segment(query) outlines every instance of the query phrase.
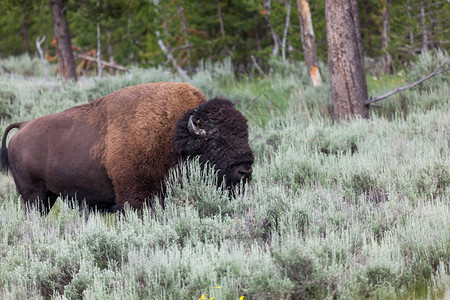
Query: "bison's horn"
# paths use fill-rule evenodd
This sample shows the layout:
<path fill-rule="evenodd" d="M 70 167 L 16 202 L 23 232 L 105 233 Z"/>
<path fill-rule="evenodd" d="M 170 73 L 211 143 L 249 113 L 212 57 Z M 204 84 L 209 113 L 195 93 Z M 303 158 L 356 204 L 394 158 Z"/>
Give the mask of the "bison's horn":
<path fill-rule="evenodd" d="M 206 136 L 206 132 L 204 129 L 200 129 L 194 125 L 193 119 L 192 115 L 191 115 L 188 122 L 188 129 L 190 133 L 194 136 L 199 137 L 204 137 Z"/>

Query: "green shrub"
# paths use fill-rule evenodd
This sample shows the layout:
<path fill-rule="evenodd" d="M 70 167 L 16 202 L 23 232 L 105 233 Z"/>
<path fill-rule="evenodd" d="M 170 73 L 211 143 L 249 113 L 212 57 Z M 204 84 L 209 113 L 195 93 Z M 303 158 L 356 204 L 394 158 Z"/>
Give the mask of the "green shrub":
<path fill-rule="evenodd" d="M 4 73 L 10 74 L 14 76 L 20 75 L 18 76 L 31 77 L 33 76 L 38 77 L 44 77 L 44 72 L 41 60 L 37 57 L 32 57 L 27 54 L 24 54 L 19 56 L 12 56 L 5 58 L 0 59 L 0 75 Z M 49 76 L 54 76 L 55 74 L 56 65 L 46 62 L 46 66 L 47 70 Z"/>
<path fill-rule="evenodd" d="M 111 299 L 157 298 L 162 299 L 240 299 L 267 299 L 330 298 L 334 299 L 440 297 L 448 290 L 450 227 L 448 215 L 450 172 L 449 137 L 448 74 L 442 74 L 417 89 L 406 91 L 381 103 L 383 107 L 372 111 L 371 119 L 333 122 L 330 113 L 330 92 L 326 69 L 322 67 L 325 83 L 319 88 L 312 88 L 302 67 L 297 64 L 284 65 L 280 60 L 271 62 L 274 73 L 254 79 L 239 78 L 232 72 L 229 60 L 217 65 L 205 65 L 202 70 L 192 76 L 192 83 L 203 90 L 209 98 L 219 95 L 231 98 L 249 120 L 250 143 L 256 157 L 252 182 L 230 197 L 228 191 L 217 187 L 216 173 L 210 166 L 200 167 L 197 160 L 185 162 L 169 174 L 163 209 L 157 198 L 154 207 L 136 211 L 127 207 L 123 214 L 89 213 L 73 199 L 59 199 L 48 216 L 42 216 L 33 208 L 25 214 L 11 175 L 0 175 L 0 298 Z M 161 80 L 170 81 L 181 79 L 161 68 L 135 69 L 129 74 L 98 79 L 81 78 L 77 83 L 64 83 L 58 78 L 24 78 L 0 74 L 0 127 L 4 130 L 11 122 L 28 120 L 87 102 L 128 85 Z M 421 57 L 405 74 L 379 78 L 373 85 L 375 94 L 401 80 L 407 82 L 432 70 L 445 54 L 434 53 L 429 57 Z"/>

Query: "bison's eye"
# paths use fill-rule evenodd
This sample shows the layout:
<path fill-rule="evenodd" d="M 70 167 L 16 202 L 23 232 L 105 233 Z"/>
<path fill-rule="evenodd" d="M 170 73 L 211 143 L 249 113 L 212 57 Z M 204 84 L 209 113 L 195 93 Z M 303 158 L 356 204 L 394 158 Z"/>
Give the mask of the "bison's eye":
<path fill-rule="evenodd" d="M 219 143 L 215 140 L 211 142 L 212 150 L 212 151 L 215 156 L 220 153 L 223 149 Z"/>

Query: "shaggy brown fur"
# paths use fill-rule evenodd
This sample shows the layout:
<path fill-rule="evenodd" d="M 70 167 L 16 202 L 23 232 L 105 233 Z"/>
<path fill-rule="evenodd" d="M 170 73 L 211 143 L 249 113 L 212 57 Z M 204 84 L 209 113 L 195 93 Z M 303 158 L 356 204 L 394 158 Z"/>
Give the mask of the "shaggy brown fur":
<path fill-rule="evenodd" d="M 116 198 L 116 204 L 115 209 L 121 209 L 126 201 L 133 207 L 138 208 L 143 205 L 143 199 L 149 197 L 149 191 L 159 191 L 162 184 L 161 180 L 166 174 L 168 169 L 176 164 L 178 157 L 173 148 L 173 139 L 176 121 L 188 110 L 206 102 L 206 98 L 201 91 L 188 84 L 180 83 L 159 83 L 157 84 L 145 84 L 134 87 L 128 87 L 81 107 L 83 112 L 81 116 L 85 118 L 91 126 L 97 128 L 104 139 L 93 147 L 91 155 L 101 160 L 114 187 Z M 75 115 L 80 116 L 79 109 L 73 108 L 79 113 Z"/>
<path fill-rule="evenodd" d="M 131 207 L 140 208 L 145 201 L 162 189 L 162 181 L 168 170 L 176 164 L 180 156 L 174 149 L 173 140 L 176 123 L 187 111 L 205 103 L 206 99 L 202 92 L 189 84 L 161 82 L 128 87 L 84 105 L 72 108 L 62 112 L 42 117 L 32 121 L 10 125 L 5 132 L 2 144 L 2 167 L 4 171 L 9 165 L 18 189 L 24 200 L 33 203 L 38 199 L 45 199 L 43 211 L 48 212 L 59 194 L 80 199 L 86 199 L 88 205 L 106 209 L 121 210 L 126 201 Z M 11 138 L 8 151 L 6 147 L 6 137 L 11 128 L 19 128 L 18 132 Z"/>

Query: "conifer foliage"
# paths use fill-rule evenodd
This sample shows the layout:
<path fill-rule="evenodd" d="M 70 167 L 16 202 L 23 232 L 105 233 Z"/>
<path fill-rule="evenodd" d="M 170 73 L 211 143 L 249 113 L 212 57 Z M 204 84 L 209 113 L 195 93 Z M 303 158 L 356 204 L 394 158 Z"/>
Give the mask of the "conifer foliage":
<path fill-rule="evenodd" d="M 124 65 L 137 64 L 142 66 L 171 65 L 166 54 L 157 43 L 161 40 L 167 50 L 174 58 L 178 66 L 190 73 L 196 71 L 204 60 L 221 61 L 226 57 L 231 57 L 235 71 L 256 72 L 259 65 L 264 73 L 271 71 L 269 63 L 274 45 L 273 36 L 283 37 L 286 30 L 286 58 L 290 61 L 304 60 L 301 30 L 298 13 L 297 1 L 291 1 L 291 6 L 280 0 L 267 1 L 255 0 L 236 1 L 228 0 L 207 1 L 195 0 L 148 1 L 128 0 L 87 0 L 83 1 L 61 1 L 68 23 L 72 44 L 81 54 L 97 49 L 97 24 L 101 29 L 100 36 L 102 59 Z M 442 48 L 449 52 L 450 11 L 446 2 L 434 0 L 423 2 L 419 0 L 397 1 L 370 1 L 358 1 L 364 55 L 380 60 L 387 51 L 392 57 L 394 69 L 425 49 Z M 42 47 L 47 55 L 55 56 L 56 48 L 51 42 L 54 34 L 49 0 L 5 0 L 0 2 L 1 17 L 0 22 L 0 57 L 25 53 L 37 55 L 34 41 L 39 37 L 48 36 Z M 316 42 L 318 60 L 325 61 L 327 57 L 327 48 L 324 11 L 325 1 L 310 1 L 311 18 Z M 383 12 L 389 10 L 389 30 L 385 33 L 390 43 L 382 48 Z M 289 10 L 291 22 L 286 22 L 286 15 Z M 275 55 L 282 55 L 280 50 Z"/>

